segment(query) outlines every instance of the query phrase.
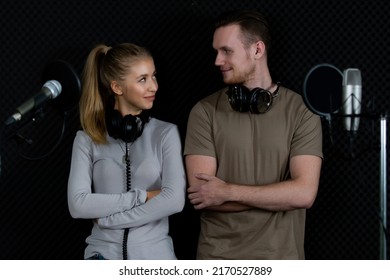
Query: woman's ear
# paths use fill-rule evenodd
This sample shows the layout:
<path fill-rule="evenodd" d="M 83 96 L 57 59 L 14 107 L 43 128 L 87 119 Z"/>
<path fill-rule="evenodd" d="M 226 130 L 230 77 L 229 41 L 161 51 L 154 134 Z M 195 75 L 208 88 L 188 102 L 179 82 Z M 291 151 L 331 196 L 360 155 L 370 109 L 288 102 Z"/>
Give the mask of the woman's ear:
<path fill-rule="evenodd" d="M 110 86 L 113 92 L 117 95 L 122 95 L 123 93 L 121 85 L 118 83 L 116 82 L 118 81 L 111 81 Z"/>

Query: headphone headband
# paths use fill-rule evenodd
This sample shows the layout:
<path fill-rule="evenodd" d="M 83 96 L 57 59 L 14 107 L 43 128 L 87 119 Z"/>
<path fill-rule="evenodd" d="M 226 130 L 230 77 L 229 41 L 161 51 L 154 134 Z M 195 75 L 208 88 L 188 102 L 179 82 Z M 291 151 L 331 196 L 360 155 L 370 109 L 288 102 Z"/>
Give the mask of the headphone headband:
<path fill-rule="evenodd" d="M 106 122 L 108 134 L 112 137 L 116 139 L 122 139 L 125 143 L 130 143 L 134 142 L 137 138 L 141 136 L 145 125 L 150 119 L 148 112 L 142 110 L 141 114 L 134 116 L 130 114 L 126 115 L 122 117 L 121 113 L 117 110 L 113 109 L 106 113 Z"/>
<path fill-rule="evenodd" d="M 231 85 L 226 93 L 227 93 L 230 104 L 233 110 L 240 112 L 250 112 L 255 114 L 259 114 L 266 113 L 271 107 L 273 102 L 273 98 L 277 97 L 279 92 L 281 82 L 276 82 L 277 87 L 275 91 L 271 93 L 270 91 L 260 88 L 255 88 L 250 90 L 246 87 L 242 85 Z"/>

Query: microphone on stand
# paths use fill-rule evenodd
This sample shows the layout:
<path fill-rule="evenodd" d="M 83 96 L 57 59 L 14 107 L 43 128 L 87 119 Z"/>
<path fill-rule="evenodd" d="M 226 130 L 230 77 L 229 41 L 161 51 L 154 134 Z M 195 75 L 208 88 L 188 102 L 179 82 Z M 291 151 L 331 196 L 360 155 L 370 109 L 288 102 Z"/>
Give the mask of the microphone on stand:
<path fill-rule="evenodd" d="M 14 114 L 8 117 L 4 122 L 6 126 L 20 121 L 26 114 L 32 110 L 38 109 L 41 106 L 46 102 L 50 100 L 51 105 L 58 110 L 65 112 L 75 106 L 79 101 L 81 86 L 79 76 L 70 64 L 61 60 L 56 60 L 47 65 L 44 70 L 42 76 L 42 81 L 44 84 L 40 91 L 35 95 L 16 108 Z"/>
<path fill-rule="evenodd" d="M 23 117 L 25 115 L 32 110 L 39 108 L 42 104 L 51 99 L 53 99 L 60 95 L 62 88 L 61 84 L 55 80 L 48 80 L 43 86 L 39 93 L 32 97 L 16 108 L 16 112 L 8 118 L 5 122 L 6 126 L 21 120 Z"/>
<path fill-rule="evenodd" d="M 361 73 L 359 69 L 353 68 L 348 68 L 343 71 L 342 99 L 341 113 L 343 116 L 343 123 L 344 129 L 352 134 L 356 134 L 358 130 L 360 119 L 362 95 L 362 90 Z"/>

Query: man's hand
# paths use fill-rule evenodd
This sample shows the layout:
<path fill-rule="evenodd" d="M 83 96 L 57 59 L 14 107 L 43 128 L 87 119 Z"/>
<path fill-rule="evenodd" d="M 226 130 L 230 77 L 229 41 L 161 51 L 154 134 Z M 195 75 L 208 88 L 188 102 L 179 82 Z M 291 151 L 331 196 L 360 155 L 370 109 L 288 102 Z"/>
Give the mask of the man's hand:
<path fill-rule="evenodd" d="M 227 201 L 228 193 L 230 188 L 228 184 L 219 178 L 202 173 L 193 175 L 203 183 L 198 184 L 192 186 L 188 188 L 188 197 L 190 201 L 194 206 L 195 209 L 201 209 L 206 208 L 212 206 L 218 206 L 222 204 Z"/>

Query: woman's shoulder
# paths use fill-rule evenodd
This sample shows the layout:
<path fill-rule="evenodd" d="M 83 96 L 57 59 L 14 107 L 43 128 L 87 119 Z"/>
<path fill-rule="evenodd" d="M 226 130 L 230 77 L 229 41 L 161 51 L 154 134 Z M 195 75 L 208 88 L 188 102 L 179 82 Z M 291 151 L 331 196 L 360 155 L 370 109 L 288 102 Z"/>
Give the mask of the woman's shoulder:
<path fill-rule="evenodd" d="M 154 118 L 151 118 L 151 119 L 146 127 L 148 131 L 156 137 L 159 136 L 169 135 L 174 134 L 178 134 L 178 127 L 176 124 L 158 119 Z"/>
<path fill-rule="evenodd" d="M 84 144 L 89 144 L 93 142 L 91 138 L 86 132 L 82 130 L 78 130 L 76 133 L 76 135 L 74 141 L 75 143 Z"/>
<path fill-rule="evenodd" d="M 174 129 L 176 126 L 177 128 L 176 124 L 166 121 L 161 120 L 153 117 L 152 119 L 151 117 L 150 121 L 151 127 L 155 128 L 166 129 Z"/>
<path fill-rule="evenodd" d="M 86 139 L 90 139 L 91 140 L 90 136 L 88 136 L 88 134 L 83 130 L 78 130 L 76 133 L 76 138 Z"/>

